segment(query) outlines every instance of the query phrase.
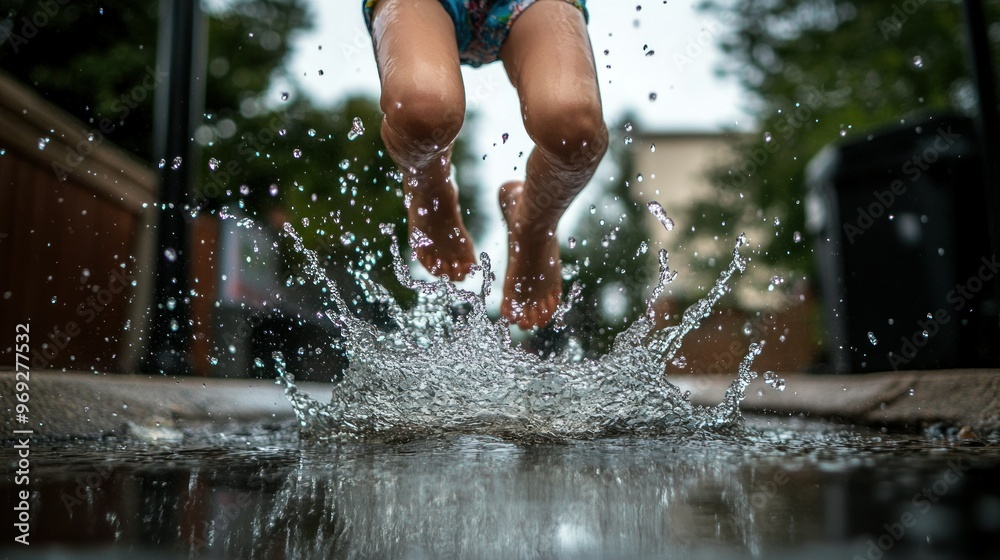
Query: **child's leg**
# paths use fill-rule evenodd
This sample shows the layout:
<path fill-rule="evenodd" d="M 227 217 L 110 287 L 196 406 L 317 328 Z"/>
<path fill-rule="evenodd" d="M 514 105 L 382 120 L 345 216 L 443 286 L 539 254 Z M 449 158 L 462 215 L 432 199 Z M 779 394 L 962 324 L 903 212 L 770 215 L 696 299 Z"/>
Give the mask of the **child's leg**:
<path fill-rule="evenodd" d="M 384 116 L 381 132 L 389 154 L 403 173 L 410 228 L 421 232 L 433 243 L 412 247 L 422 265 L 436 275 L 462 279 L 476 262 L 471 240 L 462 222 L 455 188 L 450 179 L 450 150 L 464 120 L 465 97 L 453 22 L 438 0 L 380 0 L 375 9 L 373 24 L 375 51 L 382 87 L 380 103 Z"/>
<path fill-rule="evenodd" d="M 583 14 L 571 4 L 562 0 L 539 0 L 524 11 L 515 21 L 500 53 L 508 75 L 518 91 L 526 130 L 536 145 L 528 160 L 526 181 L 504 184 L 500 196 L 509 230 L 509 256 L 502 312 L 511 322 L 526 328 L 548 324 L 560 300 L 562 282 L 558 243 L 555 232 L 558 221 L 571 202 L 590 179 L 607 148 L 608 132 L 604 122 L 593 54 Z"/>

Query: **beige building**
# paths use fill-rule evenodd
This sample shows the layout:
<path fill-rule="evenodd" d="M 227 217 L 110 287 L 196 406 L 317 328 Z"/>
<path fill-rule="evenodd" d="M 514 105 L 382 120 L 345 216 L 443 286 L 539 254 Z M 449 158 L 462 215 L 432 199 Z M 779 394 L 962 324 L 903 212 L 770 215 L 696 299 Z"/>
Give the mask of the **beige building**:
<path fill-rule="evenodd" d="M 720 302 L 720 312 L 705 320 L 700 330 L 691 334 L 684 346 L 689 371 L 733 371 L 750 341 L 765 340 L 772 345 L 758 360 L 758 370 L 793 371 L 809 367 L 816 348 L 810 335 L 809 296 L 803 282 L 796 283 L 783 272 L 766 266 L 754 256 L 764 235 L 773 235 L 773 217 L 762 219 L 760 225 L 748 229 L 735 225 L 705 228 L 706 220 L 722 219 L 711 215 L 695 215 L 696 204 L 715 199 L 724 204 L 741 204 L 739 193 L 723 193 L 711 183 L 710 172 L 738 160 L 737 145 L 741 138 L 738 134 L 722 132 L 664 132 L 640 134 L 635 141 L 634 162 L 636 176 L 632 182 L 638 200 L 659 202 L 675 225 L 669 232 L 650 212 L 644 225 L 649 232 L 650 251 L 668 250 L 671 269 L 679 274 L 665 294 L 664 305 L 673 314 L 682 311 L 676 303 L 693 301 L 705 295 L 732 260 L 732 251 L 740 232 L 747 235 L 750 244 L 740 252 L 750 261 L 747 270 L 730 281 L 733 292 Z M 788 281 L 770 287 L 774 276 Z"/>

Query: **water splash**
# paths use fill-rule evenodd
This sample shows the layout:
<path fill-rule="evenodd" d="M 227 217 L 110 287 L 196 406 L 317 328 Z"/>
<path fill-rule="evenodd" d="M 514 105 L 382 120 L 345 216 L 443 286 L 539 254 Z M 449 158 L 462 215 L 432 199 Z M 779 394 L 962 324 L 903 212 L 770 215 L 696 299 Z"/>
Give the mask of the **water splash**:
<path fill-rule="evenodd" d="M 352 314 L 335 283 L 326 276 L 316 253 L 308 249 L 291 224 L 285 224 L 285 232 L 306 260 L 305 273 L 329 295 L 326 316 L 343 331 L 342 345 L 351 364 L 333 391 L 329 403 L 322 403 L 298 390 L 280 355 L 274 355 L 282 383 L 298 417 L 303 437 L 330 440 L 394 440 L 452 432 L 500 436 L 525 441 L 555 441 L 622 435 L 659 436 L 707 429 L 724 431 L 742 428 L 739 404 L 749 383 L 757 376 L 750 368 L 761 347 L 752 343 L 739 368 L 739 374 L 719 406 L 708 408 L 692 406 L 688 396 L 666 380 L 664 370 L 676 359 L 684 337 L 708 317 L 717 301 L 730 290 L 728 284 L 734 273 L 745 271 L 746 261 L 739 251 L 748 241 L 740 234 L 731 261 L 706 296 L 685 311 L 678 325 L 656 329 L 656 301 L 677 274 L 669 269 L 667 251 L 659 252 L 659 276 L 642 316 L 616 338 L 611 352 L 598 359 L 584 359 L 582 352 L 570 350 L 545 359 L 512 346 L 507 324 L 489 320 L 486 303 L 494 279 L 488 254 L 481 253 L 481 265 L 472 270 L 482 278 L 479 292 L 464 290 L 446 281 L 428 282 L 414 279 L 401 255 L 397 238 L 388 228 L 382 232 L 392 237 L 393 270 L 399 282 L 419 295 L 414 308 L 404 311 L 383 287 L 358 274 L 354 275 L 370 303 L 378 303 L 390 314 L 390 328 L 379 329 Z M 581 287 L 576 283 L 555 315 L 555 328 L 561 328 L 564 317 L 581 294 Z M 472 309 L 463 315 L 451 312 L 457 304 Z M 650 204 L 653 214 L 663 208 Z"/>

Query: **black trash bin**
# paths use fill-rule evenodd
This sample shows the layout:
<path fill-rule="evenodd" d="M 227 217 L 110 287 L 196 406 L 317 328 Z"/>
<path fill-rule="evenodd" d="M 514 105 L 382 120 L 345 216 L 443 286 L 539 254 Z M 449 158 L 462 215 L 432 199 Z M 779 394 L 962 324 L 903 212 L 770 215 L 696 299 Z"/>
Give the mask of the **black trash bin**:
<path fill-rule="evenodd" d="M 907 123 L 857 141 L 826 147 L 808 166 L 807 222 L 814 239 L 832 369 L 838 373 L 944 368 L 993 367 L 1000 365 L 997 288 L 998 260 L 990 248 L 981 159 L 973 121 L 959 116 L 938 116 Z"/>

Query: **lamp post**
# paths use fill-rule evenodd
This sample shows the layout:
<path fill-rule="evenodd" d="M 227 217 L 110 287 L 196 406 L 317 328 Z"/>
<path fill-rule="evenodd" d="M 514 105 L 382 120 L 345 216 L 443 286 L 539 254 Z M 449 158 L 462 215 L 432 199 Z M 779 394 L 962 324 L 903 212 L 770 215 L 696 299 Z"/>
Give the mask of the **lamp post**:
<path fill-rule="evenodd" d="M 984 170 L 986 200 L 989 223 L 991 249 L 995 255 L 1000 255 L 1000 160 L 1000 115 L 998 115 L 996 81 L 993 67 L 985 13 L 982 0 L 965 0 L 964 5 L 971 63 L 978 96 L 978 115 L 976 122 L 978 130 Z"/>
<path fill-rule="evenodd" d="M 145 373 L 159 373 L 167 375 L 182 375 L 191 373 L 190 354 L 191 327 L 190 323 L 189 262 L 190 257 L 188 228 L 185 216 L 188 206 L 187 186 L 192 176 L 193 149 L 191 139 L 197 116 L 201 111 L 204 88 L 201 69 L 204 63 L 205 29 L 199 0 L 161 0 L 157 61 L 159 68 L 167 70 L 169 76 L 159 87 L 156 94 L 154 136 L 154 159 L 159 162 L 160 179 L 155 262 L 154 295 L 147 348 L 139 368 Z"/>

